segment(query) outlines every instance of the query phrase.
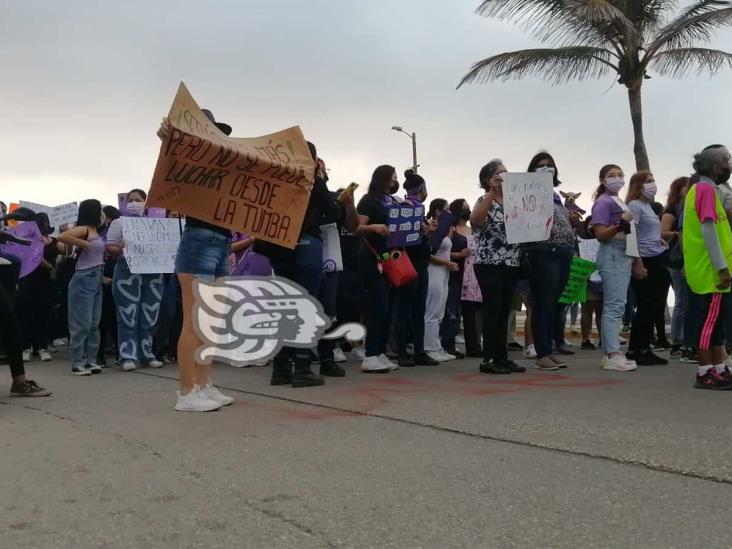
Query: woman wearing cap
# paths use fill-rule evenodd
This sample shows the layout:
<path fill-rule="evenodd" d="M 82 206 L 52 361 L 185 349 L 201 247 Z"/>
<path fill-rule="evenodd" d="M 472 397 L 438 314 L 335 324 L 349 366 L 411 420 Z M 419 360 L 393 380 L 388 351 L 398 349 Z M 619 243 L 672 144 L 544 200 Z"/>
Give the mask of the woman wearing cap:
<path fill-rule="evenodd" d="M 211 384 L 211 365 L 195 363 L 194 353 L 201 344 L 194 330 L 193 315 L 195 300 L 193 292 L 193 283 L 195 279 L 212 282 L 228 275 L 230 271 L 230 259 L 231 233 L 229 229 L 217 226 L 189 216 L 176 254 L 175 272 L 181 287 L 183 311 L 183 323 L 178 345 L 178 356 L 180 388 L 175 409 L 179 411 L 205 412 L 215 410 L 232 403 L 234 399 L 224 395 Z M 206 117 L 225 135 L 230 135 L 232 128 L 228 125 L 217 121 L 209 110 L 202 110 Z M 170 123 L 165 118 L 157 135 L 164 140 L 170 132 Z"/>
<path fill-rule="evenodd" d="M 52 341 L 53 313 L 55 293 L 55 269 L 56 259 L 60 252 L 60 246 L 55 238 L 50 236 L 55 230 L 50 225 L 47 213 L 40 212 L 35 214 L 35 221 L 38 226 L 44 241 L 44 247 L 43 258 L 40 264 L 35 270 L 19 280 L 18 285 L 18 314 L 20 322 L 23 346 L 23 362 L 30 362 L 35 352 L 43 362 L 53 360 L 48 349 Z"/>

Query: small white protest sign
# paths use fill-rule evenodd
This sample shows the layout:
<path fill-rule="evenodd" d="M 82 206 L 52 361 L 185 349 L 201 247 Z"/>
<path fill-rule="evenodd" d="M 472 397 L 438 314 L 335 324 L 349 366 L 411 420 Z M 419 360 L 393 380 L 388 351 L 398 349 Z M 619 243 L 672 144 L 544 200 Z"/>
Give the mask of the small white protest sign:
<path fill-rule="evenodd" d="M 506 233 L 508 243 L 513 244 L 544 241 L 548 240 L 553 226 L 554 208 L 553 199 L 553 178 L 551 173 L 537 173 L 503 173 L 503 187 Z"/>
<path fill-rule="evenodd" d="M 124 255 L 132 274 L 149 274 L 170 273 L 174 272 L 175 257 L 180 239 L 179 219 L 171 218 L 155 218 L 121 217 L 123 237 L 125 242 Z"/>

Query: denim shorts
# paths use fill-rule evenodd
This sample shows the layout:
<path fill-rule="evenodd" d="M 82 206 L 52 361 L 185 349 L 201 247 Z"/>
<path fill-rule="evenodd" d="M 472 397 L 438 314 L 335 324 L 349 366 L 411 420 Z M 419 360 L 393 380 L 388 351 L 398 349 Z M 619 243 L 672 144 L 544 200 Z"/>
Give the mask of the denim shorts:
<path fill-rule="evenodd" d="M 200 227 L 185 227 L 176 255 L 175 268 L 176 273 L 192 274 L 203 279 L 211 279 L 228 276 L 230 272 L 230 263 L 229 259 L 231 238 L 213 230 Z"/>

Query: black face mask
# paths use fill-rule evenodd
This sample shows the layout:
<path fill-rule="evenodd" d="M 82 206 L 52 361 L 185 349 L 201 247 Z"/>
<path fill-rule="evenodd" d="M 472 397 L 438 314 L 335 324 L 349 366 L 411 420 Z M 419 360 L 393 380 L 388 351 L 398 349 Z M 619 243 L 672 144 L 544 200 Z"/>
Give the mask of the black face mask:
<path fill-rule="evenodd" d="M 399 189 L 399 183 L 397 182 L 393 182 L 389 190 L 389 194 L 392 195 L 397 193 Z"/>
<path fill-rule="evenodd" d="M 460 219 L 467 221 L 470 219 L 471 214 L 471 210 L 469 209 L 463 209 L 460 214 Z"/>

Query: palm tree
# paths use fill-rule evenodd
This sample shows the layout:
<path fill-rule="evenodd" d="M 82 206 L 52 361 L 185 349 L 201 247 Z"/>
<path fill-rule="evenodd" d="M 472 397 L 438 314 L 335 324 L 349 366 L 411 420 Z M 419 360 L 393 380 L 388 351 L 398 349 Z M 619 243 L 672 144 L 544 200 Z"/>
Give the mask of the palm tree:
<path fill-rule="evenodd" d="M 732 53 L 698 46 L 709 44 L 718 28 L 732 24 L 732 3 L 724 0 L 699 0 L 671 18 L 669 13 L 676 8 L 675 0 L 484 0 L 476 11 L 480 15 L 514 22 L 536 39 L 551 47 L 513 51 L 492 56 L 475 63 L 457 87 L 474 82 L 505 81 L 535 74 L 556 85 L 571 80 L 584 80 L 614 74 L 627 89 L 634 136 L 634 151 L 637 170 L 650 169 L 643 133 L 641 89 L 650 69 L 663 76 L 682 78 L 695 69 L 697 74 L 708 73 L 711 77 L 726 65 L 732 67 Z"/>

